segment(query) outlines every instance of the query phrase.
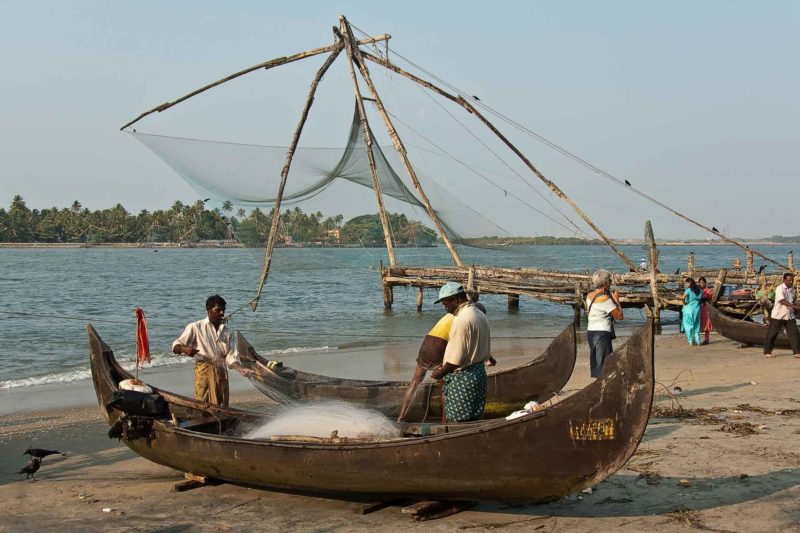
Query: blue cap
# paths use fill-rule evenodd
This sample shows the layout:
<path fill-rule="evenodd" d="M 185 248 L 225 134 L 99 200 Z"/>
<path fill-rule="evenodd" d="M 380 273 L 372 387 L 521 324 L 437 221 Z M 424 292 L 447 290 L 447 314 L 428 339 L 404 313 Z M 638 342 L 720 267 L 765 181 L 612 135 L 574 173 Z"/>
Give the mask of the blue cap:
<path fill-rule="evenodd" d="M 456 282 L 448 282 L 441 287 L 439 291 L 439 298 L 433 304 L 437 304 L 441 302 L 444 298 L 452 297 L 465 292 L 462 284 Z"/>

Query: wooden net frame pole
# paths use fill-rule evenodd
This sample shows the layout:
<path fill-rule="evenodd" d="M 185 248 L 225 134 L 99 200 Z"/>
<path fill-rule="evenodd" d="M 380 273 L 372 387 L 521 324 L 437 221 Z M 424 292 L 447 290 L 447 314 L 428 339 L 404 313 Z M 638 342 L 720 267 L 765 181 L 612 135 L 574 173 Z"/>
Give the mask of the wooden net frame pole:
<path fill-rule="evenodd" d="M 397 266 L 390 228 L 389 219 L 383 200 L 382 190 L 379 179 L 373 151 L 373 141 L 363 100 L 354 66 L 355 58 L 353 54 L 353 44 L 348 33 L 343 38 L 348 58 L 348 65 L 353 85 L 359 118 L 364 134 L 364 138 L 373 187 L 379 209 L 379 214 L 390 263 L 390 267 Z"/>
<path fill-rule="evenodd" d="M 473 106 L 462 97 L 454 95 L 425 80 L 420 78 L 388 61 L 366 52 L 361 52 L 362 56 L 384 67 L 404 76 L 454 102 L 458 104 L 474 115 L 482 122 L 512 150 L 538 178 L 544 182 L 553 192 L 572 207 L 583 219 L 623 261 L 631 271 L 636 271 L 636 266 L 597 226 L 555 183 L 545 177 L 496 127 Z"/>
<path fill-rule="evenodd" d="M 293 157 L 301 136 L 302 131 L 312 105 L 317 88 L 324 75 L 343 49 L 344 44 L 340 41 L 317 72 L 311 84 L 308 96 L 298 124 L 295 130 L 286 158 L 284 166 L 281 172 L 281 179 L 273 211 L 270 231 L 268 241 L 256 296 L 251 303 L 252 311 L 256 310 L 269 273 L 275 241 L 277 236 L 280 217 L 281 204 Z"/>
<path fill-rule="evenodd" d="M 650 266 L 649 270 L 650 278 L 651 292 L 653 300 L 652 312 L 656 331 L 660 333 L 662 328 L 660 314 L 661 304 L 658 291 L 657 276 L 659 258 L 659 254 L 657 249 L 651 222 L 648 220 L 645 225 L 645 230 L 649 252 L 649 258 Z"/>
<path fill-rule="evenodd" d="M 283 56 L 263 62 L 230 75 L 191 92 L 173 101 L 164 103 L 152 109 L 141 114 L 136 118 L 122 126 L 119 130 L 123 130 L 139 121 L 145 117 L 155 112 L 162 112 L 186 100 L 217 86 L 249 73 L 262 69 L 269 69 L 306 58 L 333 51 L 341 46 L 341 43 L 335 43 L 331 45 L 302 52 L 288 56 Z M 371 37 L 359 41 L 359 44 L 371 44 L 376 42 L 385 41 L 392 37 L 388 34 Z"/>
<path fill-rule="evenodd" d="M 446 232 L 444 227 L 426 195 L 408 158 L 407 151 L 392 122 L 373 83 L 363 57 L 362 52 L 355 43 L 349 24 L 344 16 L 340 16 L 340 25 L 346 41 L 350 43 L 354 61 L 359 68 L 362 76 L 368 87 L 386 127 L 393 144 L 429 215 L 434 223 L 450 253 L 456 266 L 463 267 L 463 262 Z"/>

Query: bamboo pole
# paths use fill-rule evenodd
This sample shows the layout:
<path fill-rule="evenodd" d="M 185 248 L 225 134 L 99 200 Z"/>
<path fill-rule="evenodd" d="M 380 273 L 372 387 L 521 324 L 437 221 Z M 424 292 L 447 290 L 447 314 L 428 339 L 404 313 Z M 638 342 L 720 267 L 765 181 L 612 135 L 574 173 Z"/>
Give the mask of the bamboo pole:
<path fill-rule="evenodd" d="M 402 75 L 458 104 L 474 115 L 482 122 L 525 163 L 528 168 L 558 196 L 572 207 L 584 220 L 612 249 L 623 261 L 631 271 L 636 271 L 636 266 L 602 231 L 555 183 L 548 179 L 485 117 L 473 106 L 462 97 L 454 95 L 425 80 L 418 77 L 386 60 L 362 51 L 361 55 L 374 62 Z"/>
<path fill-rule="evenodd" d="M 660 311 L 660 305 L 656 273 L 658 269 L 659 256 L 656 245 L 651 222 L 648 220 L 645 225 L 645 231 L 648 243 L 650 268 L 650 284 L 653 301 L 652 312 L 656 331 L 661 332 Z"/>
<path fill-rule="evenodd" d="M 364 137 L 373 186 L 379 210 L 379 215 L 383 229 L 383 233 L 391 266 L 396 266 L 396 261 L 389 223 L 389 218 L 384 205 L 381 186 L 374 157 L 373 146 L 373 141 L 359 85 L 354 66 L 355 59 L 352 40 L 349 35 L 344 38 L 346 50 L 348 57 L 348 66 L 353 84 L 359 118 L 364 133 Z"/>
<path fill-rule="evenodd" d="M 715 281 L 712 296 L 711 304 L 716 305 L 722 293 L 722 289 L 724 285 L 727 275 L 727 269 L 721 269 Z"/>
<path fill-rule="evenodd" d="M 155 112 L 162 112 L 190 98 L 217 86 L 257 70 L 264 69 L 268 69 L 317 55 L 327 52 L 331 52 L 341 46 L 340 42 L 331 45 L 302 52 L 289 56 L 283 56 L 263 62 L 230 75 L 191 92 L 171 102 L 167 102 L 141 114 L 136 118 L 120 128 L 121 131 L 134 124 L 143 118 Z M 385 34 L 384 35 L 372 37 L 359 41 L 359 44 L 369 44 L 390 39 L 391 35 Z"/>
<path fill-rule="evenodd" d="M 281 179 L 275 203 L 264 261 L 255 298 L 251 303 L 252 310 L 256 311 L 270 269 L 274 246 L 278 231 L 281 204 L 294 153 L 297 147 L 318 86 L 322 78 L 343 48 L 344 44 L 340 41 L 337 47 L 333 50 L 324 63 L 318 70 L 311 84 L 304 108 L 292 138 L 291 144 L 287 153 L 284 165 L 281 172 Z"/>
<path fill-rule="evenodd" d="M 369 89 L 395 148 L 427 211 L 438 230 L 454 261 L 457 266 L 463 266 L 463 262 L 446 232 L 444 227 L 426 195 L 408 158 L 406 149 L 384 107 L 381 99 L 373 83 L 363 58 L 361 50 L 354 44 L 354 40 L 349 23 L 344 16 L 340 16 L 341 31 L 345 36 L 345 40 L 349 44 L 352 57 L 359 69 L 363 78 Z"/>

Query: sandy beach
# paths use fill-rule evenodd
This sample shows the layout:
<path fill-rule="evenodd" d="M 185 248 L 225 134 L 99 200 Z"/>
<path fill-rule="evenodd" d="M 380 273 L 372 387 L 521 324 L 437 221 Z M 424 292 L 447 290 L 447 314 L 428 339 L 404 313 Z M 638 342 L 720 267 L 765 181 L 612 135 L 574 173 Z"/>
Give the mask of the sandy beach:
<path fill-rule="evenodd" d="M 332 531 L 478 530 L 543 531 L 653 530 L 763 531 L 800 530 L 800 455 L 796 444 L 800 426 L 800 394 L 795 390 L 800 363 L 786 351 L 776 351 L 777 357 L 765 360 L 758 348 L 742 348 L 716 335 L 709 346 L 689 348 L 682 336 L 658 336 L 656 351 L 656 379 L 660 390 L 645 438 L 627 466 L 588 493 L 573 495 L 551 504 L 525 505 L 482 503 L 471 510 L 433 522 L 417 523 L 395 505 L 368 515 L 357 514 L 359 502 L 282 493 L 225 484 L 178 493 L 169 492 L 174 484 L 183 480 L 183 474 L 139 458 L 118 441 L 108 439 L 88 381 L 76 385 L 81 391 L 68 407 L 40 409 L 17 396 L 13 410 L 0 415 L 0 471 L 5 472 L 0 481 L 0 531 L 229 531 L 233 530 Z M 383 368 L 367 369 L 367 373 L 403 376 L 411 372 L 410 344 L 384 346 Z M 69 455 L 46 458 L 34 484 L 11 474 L 26 463 L 21 451 L 31 446 L 67 451 Z M 262 396 L 248 388 L 246 381 L 233 380 L 233 402 L 239 406 L 267 408 Z M 191 382 L 184 367 L 151 381 L 186 393 Z M 589 382 L 586 346 L 579 346 L 578 364 L 566 392 L 577 389 Z M 359 349 L 334 354 L 328 364 L 342 375 L 354 371 Z M 519 347 L 509 340 L 495 350 L 502 366 L 516 362 L 508 354 Z M 684 408 L 684 417 L 674 418 L 676 400 Z M 534 351 L 547 341 L 526 341 Z M 683 390 L 674 397 L 665 393 L 677 386 Z"/>

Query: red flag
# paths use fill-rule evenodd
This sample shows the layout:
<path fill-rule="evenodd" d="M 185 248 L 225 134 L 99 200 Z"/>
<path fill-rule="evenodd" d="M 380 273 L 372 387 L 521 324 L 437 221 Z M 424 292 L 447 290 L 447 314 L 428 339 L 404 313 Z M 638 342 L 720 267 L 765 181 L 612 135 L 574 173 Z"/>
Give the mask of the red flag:
<path fill-rule="evenodd" d="M 143 366 L 144 363 L 151 361 L 149 346 L 149 340 L 147 330 L 147 325 L 144 313 L 141 308 L 136 308 L 135 313 L 137 321 L 136 340 L 137 338 L 137 354 L 138 366 Z"/>

